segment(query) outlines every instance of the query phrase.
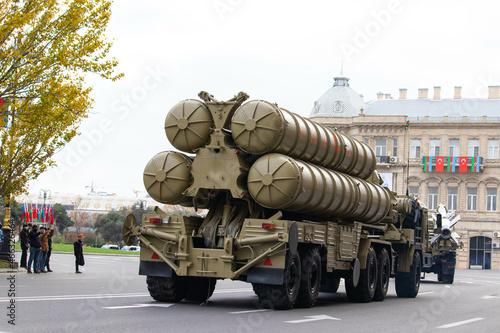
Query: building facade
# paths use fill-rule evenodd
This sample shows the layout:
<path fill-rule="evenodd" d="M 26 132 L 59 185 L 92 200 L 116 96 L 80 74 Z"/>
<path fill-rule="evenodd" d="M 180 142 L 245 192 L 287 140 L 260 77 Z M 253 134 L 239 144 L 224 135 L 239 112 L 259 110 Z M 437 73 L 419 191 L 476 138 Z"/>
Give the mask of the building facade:
<path fill-rule="evenodd" d="M 441 99 L 441 87 L 434 87 L 434 96 L 428 97 L 428 89 L 419 89 L 418 99 L 406 99 L 406 89 L 400 89 L 400 98 L 394 99 L 388 94 L 378 93 L 376 100 L 365 103 L 362 97 L 349 87 L 349 79 L 337 76 L 333 86 L 314 103 L 310 118 L 327 126 L 335 127 L 340 131 L 367 143 L 373 148 L 377 157 L 377 170 L 384 178 L 386 186 L 400 194 L 409 193 L 415 196 L 433 212 L 441 202 L 462 217 L 455 228 L 463 247 L 458 251 L 457 268 L 486 269 L 500 270 L 500 213 L 498 209 L 498 198 L 500 187 L 500 161 L 499 157 L 500 123 L 500 87 L 489 87 L 489 98 L 461 98 L 461 87 L 455 87 L 453 98 Z"/>

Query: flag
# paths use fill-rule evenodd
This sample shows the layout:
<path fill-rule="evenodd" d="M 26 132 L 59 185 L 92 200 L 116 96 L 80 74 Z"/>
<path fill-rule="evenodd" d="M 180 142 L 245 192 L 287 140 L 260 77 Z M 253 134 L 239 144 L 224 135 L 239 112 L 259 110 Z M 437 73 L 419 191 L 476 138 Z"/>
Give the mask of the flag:
<path fill-rule="evenodd" d="M 26 219 L 26 210 L 25 203 L 23 203 L 22 214 L 21 220 L 22 222 L 26 222 L 25 217 Z"/>
<path fill-rule="evenodd" d="M 44 222 L 43 219 L 43 207 L 41 212 L 39 208 L 38 210 L 38 205 L 36 205 L 37 214 L 38 218 L 37 221 L 40 222 Z"/>
<path fill-rule="evenodd" d="M 32 218 L 32 216 L 31 205 L 27 205 L 27 222 L 31 222 Z"/>
<path fill-rule="evenodd" d="M 424 172 L 432 172 L 432 156 L 424 156 Z"/>
<path fill-rule="evenodd" d="M 443 172 L 444 170 L 444 158 L 443 156 L 439 156 L 437 157 L 436 158 L 436 172 Z"/>
<path fill-rule="evenodd" d="M 449 156 L 448 157 L 447 172 L 455 172 L 455 157 Z"/>
<path fill-rule="evenodd" d="M 468 158 L 466 157 L 460 157 L 459 168 L 459 172 L 467 172 L 467 164 Z"/>
<path fill-rule="evenodd" d="M 54 222 L 54 215 L 53 217 L 54 213 L 53 210 L 54 206 L 52 205 L 51 204 L 50 211 L 50 224 L 53 224 Z"/>
<path fill-rule="evenodd" d="M 476 156 L 474 157 L 472 157 L 471 168 L 471 172 L 476 172 L 476 173 L 480 172 L 480 157 Z"/>

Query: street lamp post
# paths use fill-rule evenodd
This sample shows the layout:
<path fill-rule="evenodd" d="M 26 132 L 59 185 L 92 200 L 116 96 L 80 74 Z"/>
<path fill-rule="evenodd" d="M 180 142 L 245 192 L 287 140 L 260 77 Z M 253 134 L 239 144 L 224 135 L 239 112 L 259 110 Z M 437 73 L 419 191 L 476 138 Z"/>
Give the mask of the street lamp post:
<path fill-rule="evenodd" d="M 39 198 L 42 198 L 42 192 L 43 194 L 43 203 L 42 212 L 43 210 L 44 212 L 46 203 L 47 195 L 48 193 L 48 199 L 52 199 L 51 196 L 51 190 L 49 189 L 41 189 L 39 192 Z M 45 223 L 47 222 L 46 220 Z"/>
<path fill-rule="evenodd" d="M 6 198 L 5 213 L 2 230 L 4 237 L 4 241 L 0 250 L 0 260 L 11 262 L 12 266 L 14 262 L 11 258 L 11 233 L 14 231 L 10 227 L 10 195 Z"/>

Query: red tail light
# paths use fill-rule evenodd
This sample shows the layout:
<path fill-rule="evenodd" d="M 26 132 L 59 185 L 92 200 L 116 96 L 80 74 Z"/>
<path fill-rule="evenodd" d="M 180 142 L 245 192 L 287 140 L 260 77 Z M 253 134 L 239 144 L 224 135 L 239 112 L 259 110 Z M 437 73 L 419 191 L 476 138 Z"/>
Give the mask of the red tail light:
<path fill-rule="evenodd" d="M 262 223 L 262 228 L 265 229 L 273 230 L 274 228 L 274 224 L 272 223 Z"/>

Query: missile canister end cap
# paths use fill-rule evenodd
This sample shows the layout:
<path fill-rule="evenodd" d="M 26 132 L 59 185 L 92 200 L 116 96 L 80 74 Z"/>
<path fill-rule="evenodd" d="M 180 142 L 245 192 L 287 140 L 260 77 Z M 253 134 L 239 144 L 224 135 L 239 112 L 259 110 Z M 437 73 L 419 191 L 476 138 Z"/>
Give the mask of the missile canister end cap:
<path fill-rule="evenodd" d="M 253 154 L 262 154 L 272 151 L 280 142 L 280 136 L 284 130 L 285 122 L 281 113 L 278 107 L 268 102 L 259 100 L 255 100 L 246 103 L 237 109 L 232 119 L 231 126 L 232 135 L 235 142 L 241 149 Z"/>
<path fill-rule="evenodd" d="M 208 143 L 213 123 L 211 114 L 206 105 L 200 101 L 192 99 L 188 99 L 180 102 L 171 109 L 167 115 L 165 122 L 165 132 L 170 143 L 176 148 L 182 151 L 188 152 L 192 152 Z"/>
<path fill-rule="evenodd" d="M 164 151 L 154 156 L 148 163 L 145 168 L 143 176 L 143 181 L 148 194 L 156 201 L 167 204 L 177 204 L 187 199 L 182 193 L 190 186 L 191 180 L 190 167 L 191 161 L 188 157 L 182 154 L 175 152 Z"/>
<path fill-rule="evenodd" d="M 291 205 L 296 198 L 301 187 L 301 173 L 299 168 L 295 162 L 284 155 L 276 154 L 268 154 L 258 159 L 252 166 L 249 172 L 247 181 L 249 193 L 256 202 L 265 207 L 276 209 L 286 208 Z"/>

